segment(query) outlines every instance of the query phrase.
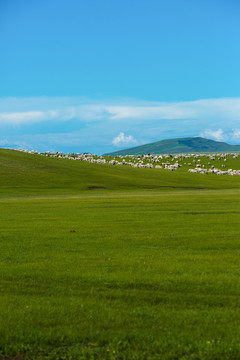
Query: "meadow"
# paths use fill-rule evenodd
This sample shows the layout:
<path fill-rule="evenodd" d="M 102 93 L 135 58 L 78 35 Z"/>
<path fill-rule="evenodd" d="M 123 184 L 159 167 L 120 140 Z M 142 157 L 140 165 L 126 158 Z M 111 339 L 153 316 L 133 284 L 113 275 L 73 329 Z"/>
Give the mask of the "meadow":
<path fill-rule="evenodd" d="M 240 272 L 240 177 L 189 174 L 184 167 L 174 172 L 91 164 L 25 154 L 7 150 L 0 150 L 0 239 L 1 243 L 0 264 L 1 272 L 0 291 L 0 359 L 120 359 L 183 359 L 240 359 L 240 284 L 239 280 Z M 231 167 L 240 169 L 239 158 L 231 160 Z"/>

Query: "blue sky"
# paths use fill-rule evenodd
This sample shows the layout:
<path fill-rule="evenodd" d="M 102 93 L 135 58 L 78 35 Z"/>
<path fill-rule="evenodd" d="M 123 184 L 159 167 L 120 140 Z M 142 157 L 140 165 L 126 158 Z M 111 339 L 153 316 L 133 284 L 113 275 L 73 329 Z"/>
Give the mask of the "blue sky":
<path fill-rule="evenodd" d="M 167 138 L 191 136 L 202 136 L 231 143 L 240 143 L 240 45 L 240 3 L 236 0 L 164 0 L 84 0 L 43 0 L 39 1 L 25 0 L 0 0 L 0 147 L 23 147 L 28 149 L 102 153 Z"/>

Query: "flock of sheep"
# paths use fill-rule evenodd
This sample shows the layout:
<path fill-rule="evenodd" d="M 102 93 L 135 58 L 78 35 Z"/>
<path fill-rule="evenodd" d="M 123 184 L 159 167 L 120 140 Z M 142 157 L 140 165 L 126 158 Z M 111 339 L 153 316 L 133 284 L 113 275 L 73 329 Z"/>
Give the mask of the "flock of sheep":
<path fill-rule="evenodd" d="M 47 151 L 46 153 L 42 153 L 32 150 L 32 151 L 16 149 L 16 150 L 33 154 L 38 154 L 44 156 L 55 157 L 79 161 L 86 161 L 91 163 L 115 165 L 120 166 L 131 166 L 135 168 L 149 168 L 162 169 L 174 171 L 185 165 L 189 167 L 188 172 L 193 173 L 208 174 L 210 173 L 218 175 L 240 175 L 240 170 L 226 169 L 226 161 L 230 158 L 237 159 L 239 155 L 235 153 L 211 154 L 178 154 L 174 156 L 169 154 L 161 155 L 153 155 L 149 154 L 141 155 L 132 155 L 111 157 L 109 156 L 98 156 L 94 154 L 77 153 L 77 154 L 72 153 L 64 154 L 61 152 L 53 152 Z M 215 160 L 222 160 L 225 164 L 221 165 L 222 169 L 217 168 L 213 164 Z M 202 164 L 202 160 L 208 161 L 207 165 Z"/>

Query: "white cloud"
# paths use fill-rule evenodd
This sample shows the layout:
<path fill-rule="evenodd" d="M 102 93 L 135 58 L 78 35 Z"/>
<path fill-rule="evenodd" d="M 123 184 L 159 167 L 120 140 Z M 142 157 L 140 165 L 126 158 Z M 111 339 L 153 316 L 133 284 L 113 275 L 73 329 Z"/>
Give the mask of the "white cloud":
<path fill-rule="evenodd" d="M 3 113 L 0 113 L 0 123 L 2 124 L 7 123 L 18 125 L 25 123 L 33 123 L 53 118 L 55 115 L 53 111 L 49 111 L 45 112 L 41 111 L 28 111 L 26 112 Z"/>
<path fill-rule="evenodd" d="M 183 109 L 179 106 L 173 103 L 168 105 L 162 104 L 155 106 L 114 106 L 107 106 L 106 109 L 109 114 L 111 119 L 115 120 L 116 119 L 174 119 L 180 119 L 188 117 L 192 117 L 194 114 L 192 110 L 187 108 Z"/>
<path fill-rule="evenodd" d="M 238 129 L 234 129 L 232 134 L 232 138 L 235 139 L 239 139 L 240 137 L 240 130 Z"/>
<path fill-rule="evenodd" d="M 51 120 L 59 122 L 68 121 L 73 119 L 77 119 L 88 122 L 89 121 L 94 121 L 105 118 L 109 114 L 103 107 L 97 106 L 91 106 L 85 105 L 83 106 L 79 106 L 62 108 L 58 109 L 43 110 L 33 111 L 11 112 L 0 112 L 0 124 L 4 125 L 6 124 L 15 125 L 34 124 Z"/>
<path fill-rule="evenodd" d="M 136 144 L 137 142 L 132 135 L 125 136 L 125 134 L 123 132 L 119 132 L 121 133 L 116 137 L 113 139 L 112 143 L 113 145 L 118 147 L 121 146 L 126 146 Z"/>
<path fill-rule="evenodd" d="M 208 129 L 204 131 L 199 134 L 203 137 L 213 139 L 218 141 L 222 141 L 222 140 L 226 139 L 227 136 L 224 133 L 222 129 L 214 130 Z"/>
<path fill-rule="evenodd" d="M 14 98 L 0 99 L 0 124 L 28 124 L 51 120 L 62 122 L 74 119 L 87 122 L 91 121 L 106 120 L 118 121 L 128 119 L 135 122 L 143 121 L 180 120 L 187 119 L 201 121 L 216 119 L 222 121 L 226 119 L 235 123 L 240 120 L 240 98 L 207 99 L 184 102 L 168 102 L 168 103 L 121 99 L 101 100 L 95 100 L 79 98 L 40 98 Z"/>

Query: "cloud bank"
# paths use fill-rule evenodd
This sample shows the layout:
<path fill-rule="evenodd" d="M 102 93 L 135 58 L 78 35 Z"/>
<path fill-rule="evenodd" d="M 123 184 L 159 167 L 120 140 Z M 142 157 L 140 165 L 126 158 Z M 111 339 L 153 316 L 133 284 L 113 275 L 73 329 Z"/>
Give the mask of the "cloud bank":
<path fill-rule="evenodd" d="M 221 141 L 226 140 L 226 135 L 224 135 L 224 133 L 222 129 L 219 129 L 215 131 L 213 130 L 208 129 L 204 131 L 200 134 L 203 137 L 213 139 L 217 141 Z"/>
<path fill-rule="evenodd" d="M 156 102 L 143 102 L 131 100 L 117 100 L 112 104 L 113 100 L 109 101 L 101 101 L 85 100 L 85 104 L 81 98 L 69 98 L 69 106 L 65 97 L 61 104 L 60 98 L 48 98 L 45 102 L 40 98 L 24 98 L 17 101 L 13 98 L 8 99 L 0 99 L 0 124 L 8 123 L 17 124 L 34 123 L 49 120 L 68 121 L 75 118 L 80 120 L 89 121 L 94 121 L 103 119 L 116 120 L 132 119 L 133 120 L 150 120 L 195 119 L 216 118 L 217 115 L 219 119 L 227 118 L 235 121 L 240 120 L 240 98 L 218 99 L 210 99 L 187 102 L 158 103 Z M 4 109 L 12 110 L 20 107 L 25 111 L 7 111 Z"/>
<path fill-rule="evenodd" d="M 201 136 L 220 141 L 227 141 L 231 143 L 238 143 L 240 138 L 240 98 L 205 99 L 186 102 L 155 102 L 132 99 L 97 99 L 58 97 L 49 98 L 45 97 L 37 98 L 0 98 L 0 146 L 14 147 L 14 144 L 24 144 L 28 147 L 34 147 L 42 151 L 49 149 L 75 151 L 89 151 L 100 153 L 111 151 L 116 147 L 128 147 L 144 143 L 156 141 L 166 138 L 193 136 Z"/>

